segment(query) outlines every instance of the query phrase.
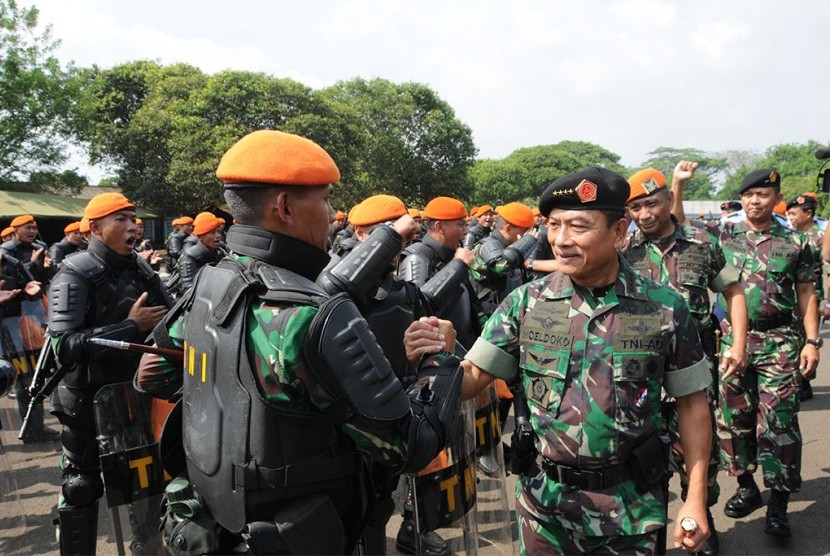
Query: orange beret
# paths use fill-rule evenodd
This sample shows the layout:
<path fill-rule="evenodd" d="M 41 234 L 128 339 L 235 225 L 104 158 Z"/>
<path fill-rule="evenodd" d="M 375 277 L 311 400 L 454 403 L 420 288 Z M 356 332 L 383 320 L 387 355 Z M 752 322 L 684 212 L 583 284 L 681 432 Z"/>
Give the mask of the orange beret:
<path fill-rule="evenodd" d="M 532 208 L 532 212 L 534 216 L 540 216 L 541 214 L 541 213 L 540 209 L 536 206 L 535 206 L 533 207 Z"/>
<path fill-rule="evenodd" d="M 408 214 L 414 218 L 421 218 L 421 211 L 415 208 L 409 208 L 407 212 L 408 212 Z"/>
<path fill-rule="evenodd" d="M 14 233 L 14 228 L 10 226 L 5 228 L 1 233 L 0 231 L 0 237 L 5 237 L 9 235 Z"/>
<path fill-rule="evenodd" d="M 311 140 L 295 135 L 273 130 L 259 130 L 246 135 L 230 148 L 221 159 L 216 175 L 225 183 L 225 187 L 231 188 L 256 184 L 271 184 L 315 186 L 332 184 L 340 180 L 340 173 L 334 161 L 324 149 Z"/>
<path fill-rule="evenodd" d="M 802 195 L 806 197 L 810 197 L 816 200 L 817 200 L 817 194 L 814 192 L 806 192 L 802 194 Z"/>
<path fill-rule="evenodd" d="M 102 218 L 119 211 L 126 210 L 134 211 L 136 206 L 123 195 L 119 193 L 102 193 L 92 198 L 87 205 L 84 211 L 84 217 L 91 220 Z"/>
<path fill-rule="evenodd" d="M 482 216 L 488 212 L 493 211 L 493 207 L 489 205 L 486 204 L 479 207 L 478 210 L 475 215 L 479 217 Z"/>
<path fill-rule="evenodd" d="M 143 225 L 144 223 L 142 219 L 138 218 L 136 218 L 136 224 L 139 225 Z"/>
<path fill-rule="evenodd" d="M 343 220 L 346 218 L 346 214 L 343 212 L 338 210 L 336 213 L 335 219 L 338 220 Z"/>
<path fill-rule="evenodd" d="M 470 210 L 469 214 L 471 217 L 476 215 L 479 208 L 478 206 L 473 206 Z"/>
<path fill-rule="evenodd" d="M 355 207 L 351 215 L 350 222 L 356 226 L 367 226 L 396 219 L 402 216 L 408 212 L 404 204 L 399 198 L 388 195 L 375 195 L 366 199 Z"/>
<path fill-rule="evenodd" d="M 198 214 L 193 222 L 194 226 L 194 233 L 198 236 L 208 233 L 218 228 L 221 224 L 220 220 L 213 214 L 209 212 L 202 212 Z"/>
<path fill-rule="evenodd" d="M 23 226 L 30 223 L 34 223 L 36 221 L 32 215 L 21 215 L 14 218 L 11 222 L 10 227 L 15 228 Z"/>
<path fill-rule="evenodd" d="M 456 199 L 449 197 L 436 197 L 429 202 L 421 213 L 424 218 L 434 220 L 442 220 L 446 221 L 466 218 L 467 214 L 466 208 L 462 202 Z"/>
<path fill-rule="evenodd" d="M 79 225 L 79 232 L 82 233 L 89 233 L 90 231 L 90 226 L 89 219 L 85 217 L 83 217 L 80 222 Z"/>
<path fill-rule="evenodd" d="M 529 228 L 533 226 L 535 222 L 532 210 L 526 205 L 516 202 L 512 202 L 498 208 L 497 212 L 505 221 L 515 226 L 522 228 Z"/>
<path fill-rule="evenodd" d="M 76 221 L 67 225 L 64 229 L 64 233 L 67 234 L 79 231 L 80 227 L 80 221 Z"/>
<path fill-rule="evenodd" d="M 773 211 L 778 214 L 781 215 L 785 215 L 787 210 L 786 202 L 782 201 L 778 203 L 774 207 Z"/>
<path fill-rule="evenodd" d="M 178 224 L 181 225 L 190 225 L 194 223 L 194 219 L 191 217 L 187 216 L 183 216 L 178 219 Z"/>
<path fill-rule="evenodd" d="M 666 187 L 667 183 L 665 175 L 657 169 L 651 168 L 646 168 L 635 173 L 627 180 L 630 187 L 630 193 L 628 201 L 651 195 Z"/>

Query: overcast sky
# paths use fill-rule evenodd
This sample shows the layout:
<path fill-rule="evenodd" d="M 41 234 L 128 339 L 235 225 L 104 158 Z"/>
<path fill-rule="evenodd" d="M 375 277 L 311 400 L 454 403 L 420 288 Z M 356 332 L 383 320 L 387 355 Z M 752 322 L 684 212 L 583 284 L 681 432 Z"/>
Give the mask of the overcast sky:
<path fill-rule="evenodd" d="M 279 77 L 289 77 L 316 89 L 356 77 L 426 83 L 454 108 L 456 115 L 472 129 L 480 157 L 502 158 L 517 148 L 573 140 L 591 141 L 620 155 L 627 166 L 639 165 L 651 150 L 661 146 L 692 147 L 711 152 L 733 149 L 761 151 L 778 143 L 827 142 L 830 135 L 830 63 L 823 60 L 829 46 L 830 2 L 789 0 L 621 1 L 578 0 L 521 2 L 392 0 L 290 1 L 141 0 L 31 0 L 41 9 L 41 23 L 52 23 L 55 37 L 63 40 L 58 56 L 82 66 L 110 66 L 137 59 L 154 59 L 166 64 L 185 61 L 211 73 L 226 69 L 262 71 Z"/>

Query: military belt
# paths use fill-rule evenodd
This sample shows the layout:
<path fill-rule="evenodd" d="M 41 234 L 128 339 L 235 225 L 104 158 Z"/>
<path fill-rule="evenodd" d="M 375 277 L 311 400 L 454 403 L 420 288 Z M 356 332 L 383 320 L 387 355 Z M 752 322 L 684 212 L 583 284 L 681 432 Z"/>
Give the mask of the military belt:
<path fill-rule="evenodd" d="M 780 313 L 778 315 L 749 320 L 749 331 L 764 332 L 777 328 L 792 324 L 792 313 Z"/>
<path fill-rule="evenodd" d="M 578 468 L 558 464 L 541 456 L 540 466 L 550 480 L 569 486 L 579 488 L 583 490 L 602 490 L 634 477 L 627 462 L 595 470 Z"/>

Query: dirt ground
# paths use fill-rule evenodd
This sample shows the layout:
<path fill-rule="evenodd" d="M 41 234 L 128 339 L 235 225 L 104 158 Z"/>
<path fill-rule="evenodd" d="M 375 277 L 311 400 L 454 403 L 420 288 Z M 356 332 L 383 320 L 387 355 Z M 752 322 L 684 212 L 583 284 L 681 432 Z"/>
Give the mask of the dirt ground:
<path fill-rule="evenodd" d="M 792 496 L 790 504 L 790 520 L 794 535 L 786 541 L 778 542 L 764 534 L 764 509 L 760 509 L 743 519 L 728 518 L 723 513 L 723 503 L 733 494 L 736 487 L 735 480 L 722 474 L 720 481 L 722 491 L 720 501 L 713 510 L 721 541 L 721 554 L 751 555 L 764 554 L 830 554 L 830 535 L 826 534 L 823 524 L 830 516 L 830 442 L 825 434 L 830 426 L 830 347 L 824 347 L 818 375 L 814 382 L 814 398 L 804 403 L 799 417 L 804 441 L 802 474 L 804 483 L 801 492 Z M 5 452 L 0 458 L 0 554 L 58 554 L 53 518 L 56 514 L 60 475 L 57 465 L 60 447 L 58 443 L 25 445 L 16 439 L 20 421 L 14 400 L 3 398 L 0 402 L 0 420 L 4 426 L 0 436 Z M 113 531 L 111 512 L 102 501 L 99 517 L 98 554 L 118 554 Z M 394 538 L 401 520 L 395 515 L 387 528 L 389 552 L 395 555 Z M 515 480 L 508 476 L 505 503 L 512 512 L 514 504 Z M 677 479 L 672 484 L 673 493 L 669 516 L 674 519 L 679 506 Z M 518 554 L 515 525 L 504 523 L 501 527 L 505 535 L 510 532 L 513 538 L 512 549 Z M 483 554 L 510 553 L 509 545 L 500 550 L 490 546 L 478 550 Z M 57 429 L 54 417 L 48 416 L 46 423 Z M 124 520 L 124 535 L 129 536 L 129 527 Z M 676 550 L 669 550 L 670 554 L 681 554 Z M 826 328 L 822 336 L 830 337 Z"/>

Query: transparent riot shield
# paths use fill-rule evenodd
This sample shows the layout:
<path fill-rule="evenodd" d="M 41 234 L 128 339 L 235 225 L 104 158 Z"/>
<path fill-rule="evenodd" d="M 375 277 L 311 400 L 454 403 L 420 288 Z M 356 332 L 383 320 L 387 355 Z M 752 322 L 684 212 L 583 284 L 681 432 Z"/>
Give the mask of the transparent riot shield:
<path fill-rule="evenodd" d="M 108 385 L 99 389 L 95 396 L 94 403 L 98 445 L 107 503 L 112 512 L 114 532 L 119 553 L 123 553 L 124 536 L 120 524 L 125 521 L 129 523 L 130 550 L 133 554 L 156 553 L 162 546 L 161 536 L 158 530 L 161 517 L 161 495 L 170 477 L 166 475 L 161 464 L 158 445 L 159 427 L 172 406 L 136 391 L 131 382 Z"/>
<path fill-rule="evenodd" d="M 474 423 L 475 405 L 473 399 L 462 403 L 460 413 L 451 432 L 447 448 L 424 469 L 417 474 L 409 476 L 410 494 L 417 532 L 415 549 L 417 553 L 424 553 L 420 547 L 421 536 L 434 531 L 445 541 L 452 553 L 477 554 L 478 544 L 475 508 L 477 497 L 476 471 L 475 466 L 476 456 Z"/>
<path fill-rule="evenodd" d="M 477 479 L 475 512 L 478 529 L 478 548 L 487 554 L 513 554 L 513 546 L 511 517 L 506 489 L 504 456 L 499 406 L 501 402 L 495 381 L 475 398 L 474 428 L 475 432 L 476 472 Z M 508 388 L 503 384 L 506 393 Z"/>

